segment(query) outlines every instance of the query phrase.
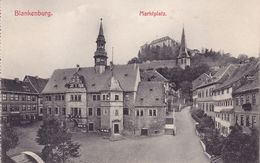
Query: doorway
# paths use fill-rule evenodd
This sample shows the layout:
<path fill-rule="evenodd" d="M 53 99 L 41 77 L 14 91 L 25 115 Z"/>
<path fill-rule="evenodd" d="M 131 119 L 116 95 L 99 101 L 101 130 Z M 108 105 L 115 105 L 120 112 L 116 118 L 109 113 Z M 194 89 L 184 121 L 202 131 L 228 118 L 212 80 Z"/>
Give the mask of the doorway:
<path fill-rule="evenodd" d="M 89 123 L 89 131 L 94 131 L 94 123 Z"/>
<path fill-rule="evenodd" d="M 119 134 L 119 124 L 114 124 L 114 134 Z"/>

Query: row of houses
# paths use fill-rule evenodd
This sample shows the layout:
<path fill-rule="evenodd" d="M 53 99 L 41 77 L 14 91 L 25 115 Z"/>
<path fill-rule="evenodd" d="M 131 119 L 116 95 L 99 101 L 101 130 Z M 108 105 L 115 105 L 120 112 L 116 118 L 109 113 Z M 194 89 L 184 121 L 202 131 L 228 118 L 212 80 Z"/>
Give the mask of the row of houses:
<path fill-rule="evenodd" d="M 17 78 L 13 79 L 8 79 L 2 78 L 0 83 L 1 83 L 0 91 L 1 93 L 1 121 L 15 124 L 26 123 L 31 122 L 42 118 L 43 114 L 43 102 L 41 93 L 43 89 L 47 83 L 48 79 L 40 78 L 36 76 L 32 76 L 26 75 L 22 81 Z"/>
<path fill-rule="evenodd" d="M 228 66 L 221 68 L 213 74 L 211 73 L 207 74 L 205 73 L 192 82 L 193 89 L 193 106 L 202 110 L 215 121 L 215 127 L 219 130 L 221 135 L 226 136 L 230 133 L 230 126 L 234 126 L 236 124 L 240 125 L 246 132 L 250 128 L 259 128 L 260 117 L 259 112 L 259 59 L 250 63 L 242 64 L 231 64 Z"/>

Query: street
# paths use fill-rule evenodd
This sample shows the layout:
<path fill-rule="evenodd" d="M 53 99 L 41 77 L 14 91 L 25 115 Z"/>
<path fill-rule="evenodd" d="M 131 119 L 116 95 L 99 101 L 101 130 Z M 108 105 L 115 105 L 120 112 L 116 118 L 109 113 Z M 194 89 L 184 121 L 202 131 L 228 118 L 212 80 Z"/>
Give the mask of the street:
<path fill-rule="evenodd" d="M 81 155 L 79 158 L 73 159 L 69 162 L 76 163 L 150 163 L 208 163 L 209 159 L 204 154 L 201 146 L 199 142 L 199 138 L 195 133 L 193 121 L 190 115 L 188 107 L 179 112 L 176 112 L 177 136 L 167 135 L 148 137 L 127 137 L 122 140 L 113 142 L 93 134 L 79 133 L 74 133 L 73 136 L 74 141 L 81 144 L 80 151 Z M 18 129 L 20 142 L 17 147 L 8 153 L 12 155 L 24 151 L 29 151 L 40 152 L 42 147 L 35 142 L 36 134 L 39 124 L 39 123 L 29 127 Z"/>
<path fill-rule="evenodd" d="M 146 137 L 128 138 L 124 140 L 112 142 L 99 138 L 98 142 L 96 136 L 91 136 L 87 138 L 79 136 L 76 140 L 81 142 L 82 146 L 81 148 L 82 152 L 82 156 L 78 159 L 77 159 L 72 162 L 79 162 L 86 163 L 84 162 L 107 163 L 150 163 L 208 163 L 209 159 L 204 155 L 202 148 L 199 142 L 199 137 L 196 135 L 192 118 L 191 118 L 188 107 L 179 112 L 176 112 L 176 116 L 177 134 L 176 136 L 167 135 L 151 137 Z"/>

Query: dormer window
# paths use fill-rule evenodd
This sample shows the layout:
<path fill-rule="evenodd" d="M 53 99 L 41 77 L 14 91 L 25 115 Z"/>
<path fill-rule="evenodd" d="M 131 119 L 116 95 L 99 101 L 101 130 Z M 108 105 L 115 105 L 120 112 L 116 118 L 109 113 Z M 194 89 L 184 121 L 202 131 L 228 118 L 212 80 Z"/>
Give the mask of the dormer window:
<path fill-rule="evenodd" d="M 156 101 L 159 101 L 159 98 L 156 98 Z"/>
<path fill-rule="evenodd" d="M 127 75 L 129 74 L 124 74 L 125 77 L 129 76 Z"/>
<path fill-rule="evenodd" d="M 153 91 L 152 87 L 151 89 L 150 87 L 150 91 Z"/>

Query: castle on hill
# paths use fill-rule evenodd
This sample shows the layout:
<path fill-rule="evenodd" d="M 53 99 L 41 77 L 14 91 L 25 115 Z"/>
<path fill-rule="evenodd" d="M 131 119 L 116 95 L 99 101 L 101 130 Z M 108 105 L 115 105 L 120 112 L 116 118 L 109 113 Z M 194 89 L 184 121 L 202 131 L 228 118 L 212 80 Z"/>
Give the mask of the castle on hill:
<path fill-rule="evenodd" d="M 182 31 L 181 42 L 179 43 L 177 42 L 168 36 L 164 37 L 154 40 L 150 43 L 149 44 L 147 43 L 141 46 L 138 54 L 138 58 L 142 60 L 149 60 L 152 58 L 153 61 L 144 62 L 140 64 L 140 68 L 145 70 L 148 69 L 154 69 L 167 67 L 168 68 L 172 68 L 178 66 L 184 69 L 191 64 L 191 58 L 192 54 L 191 53 L 196 52 L 190 50 L 189 54 L 188 50 L 186 46 L 186 40 L 185 36 L 184 27 Z"/>

